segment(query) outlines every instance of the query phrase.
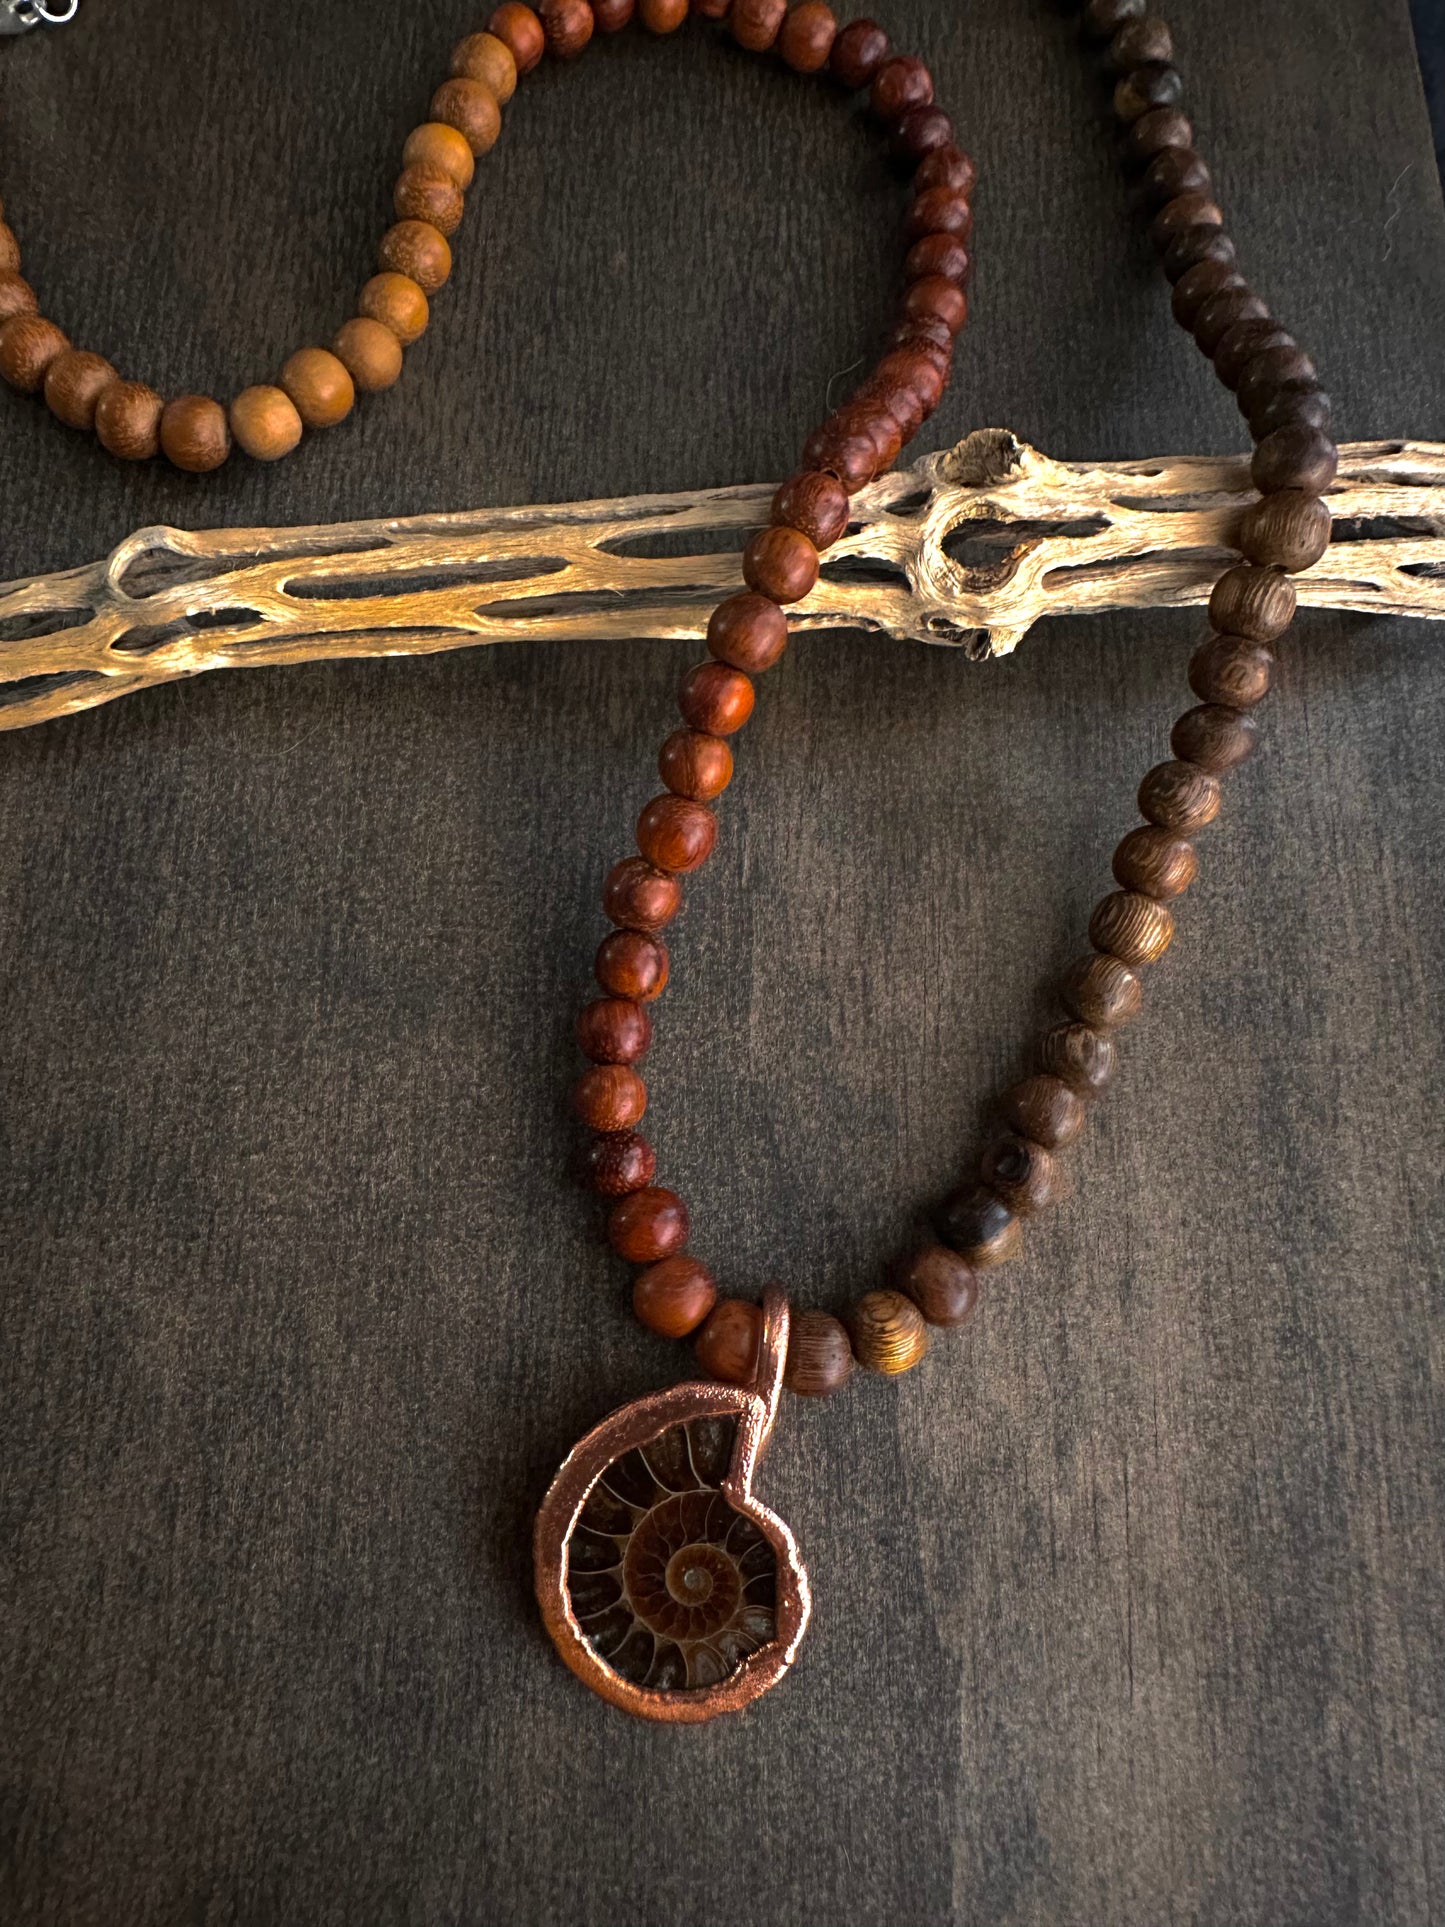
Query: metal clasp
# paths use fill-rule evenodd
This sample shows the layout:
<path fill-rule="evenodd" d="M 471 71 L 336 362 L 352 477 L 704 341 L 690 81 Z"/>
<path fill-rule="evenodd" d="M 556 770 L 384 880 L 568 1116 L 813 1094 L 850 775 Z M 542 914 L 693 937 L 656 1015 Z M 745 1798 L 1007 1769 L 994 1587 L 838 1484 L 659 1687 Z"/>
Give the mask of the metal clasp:
<path fill-rule="evenodd" d="M 38 25 L 61 26 L 74 18 L 78 10 L 79 0 L 0 0 L 0 36 L 21 34 Z"/>

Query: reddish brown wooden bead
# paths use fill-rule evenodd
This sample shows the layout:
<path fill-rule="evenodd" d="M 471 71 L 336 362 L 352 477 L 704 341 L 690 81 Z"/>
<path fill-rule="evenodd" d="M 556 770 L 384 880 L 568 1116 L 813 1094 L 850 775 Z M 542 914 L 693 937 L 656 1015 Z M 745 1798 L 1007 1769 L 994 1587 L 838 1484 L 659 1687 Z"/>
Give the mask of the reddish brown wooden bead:
<path fill-rule="evenodd" d="M 636 829 L 638 848 L 649 862 L 670 873 L 688 873 L 698 868 L 710 855 L 716 844 L 718 824 L 715 814 L 707 805 L 672 793 L 667 793 L 653 799 L 640 814 Z"/>
<path fill-rule="evenodd" d="M 491 32 L 470 34 L 454 48 L 450 62 L 450 75 L 481 81 L 488 87 L 499 105 L 505 105 L 515 93 L 518 75 L 516 58 L 507 43 Z M 470 183 L 471 176 L 469 171 L 467 177 L 458 179 L 458 185 L 465 189 Z"/>
<path fill-rule="evenodd" d="M 584 1072 L 573 1087 L 572 1103 L 576 1116 L 597 1132 L 614 1133 L 629 1129 L 637 1124 L 645 1113 L 647 1100 L 646 1088 L 641 1077 L 629 1067 L 620 1065 L 597 1065 Z"/>
<path fill-rule="evenodd" d="M 760 52 L 771 48 L 777 39 L 787 11 L 787 0 L 733 0 L 727 17 L 732 36 L 738 45 L 749 51 Z"/>
<path fill-rule="evenodd" d="M 932 78 L 925 64 L 913 55 L 893 55 L 882 63 L 875 74 L 870 87 L 869 108 L 874 117 L 886 126 L 893 125 L 908 109 L 931 104 L 934 92 Z"/>
<path fill-rule="evenodd" d="M 1144 825 L 1128 833 L 1116 848 L 1113 860 L 1113 873 L 1121 888 L 1163 901 L 1179 896 L 1189 887 L 1197 874 L 1198 860 L 1193 846 L 1188 840 L 1155 825 Z"/>
<path fill-rule="evenodd" d="M 712 21 L 719 21 L 725 18 L 731 4 L 731 0 L 691 0 L 691 10 L 697 17 Z"/>
<path fill-rule="evenodd" d="M 911 281 L 935 275 L 940 275 L 961 285 L 967 280 L 971 266 L 970 254 L 956 234 L 946 232 L 926 233 L 913 243 L 906 257 L 904 267 L 905 279 Z"/>
<path fill-rule="evenodd" d="M 706 1377 L 747 1385 L 755 1381 L 762 1328 L 762 1314 L 758 1304 L 734 1298 L 725 1298 L 718 1301 L 699 1331 L 695 1343 L 696 1355 Z"/>
<path fill-rule="evenodd" d="M 443 286 L 450 275 L 452 262 L 451 252 L 445 236 L 428 222 L 413 220 L 397 222 L 385 232 L 378 249 L 378 262 L 381 269 L 410 278 L 429 296 Z"/>
<path fill-rule="evenodd" d="M 891 151 L 905 163 L 915 165 L 928 155 L 952 144 L 955 130 L 951 118 L 938 105 L 916 105 L 906 110 L 893 125 L 890 137 Z"/>
<path fill-rule="evenodd" d="M 860 18 L 844 26 L 837 34 L 829 58 L 829 72 L 843 87 L 853 90 L 868 86 L 890 53 L 890 42 L 887 34 L 872 19 Z"/>
<path fill-rule="evenodd" d="M 733 774 L 733 757 L 729 745 L 720 738 L 692 730 L 674 731 L 663 744 L 658 763 L 659 775 L 672 793 L 702 802 L 714 799 L 726 789 Z"/>
<path fill-rule="evenodd" d="M 1126 23 L 1111 39 L 1107 52 L 1107 61 L 1112 70 L 1121 74 L 1143 65 L 1168 63 L 1172 59 L 1173 49 L 1172 35 L 1166 23 L 1158 18 L 1143 17 Z"/>
<path fill-rule="evenodd" d="M 664 1187 L 650 1185 L 629 1194 L 616 1203 L 608 1215 L 607 1234 L 609 1242 L 616 1253 L 630 1262 L 649 1265 L 681 1251 L 687 1240 L 689 1225 L 687 1208 L 679 1195 Z"/>
<path fill-rule="evenodd" d="M 87 432 L 93 428 L 96 403 L 104 388 L 119 377 L 111 362 L 96 354 L 81 350 L 67 349 L 57 356 L 46 370 L 43 386 L 46 403 L 54 415 L 68 426 Z"/>
<path fill-rule="evenodd" d="M 430 99 L 429 114 L 431 119 L 455 128 L 466 141 L 474 157 L 480 157 L 494 146 L 501 133 L 501 113 L 496 97 L 484 81 L 455 76 L 443 82 Z"/>
<path fill-rule="evenodd" d="M 666 925 L 681 907 L 681 887 L 675 876 L 660 871 L 640 856 L 620 861 L 608 875 L 603 888 L 603 909 L 609 920 L 621 927 L 652 933 Z"/>
<path fill-rule="evenodd" d="M 288 358 L 281 371 L 280 385 L 290 397 L 305 426 L 316 429 L 334 426 L 349 414 L 355 399 L 354 384 L 344 364 L 330 351 L 318 348 L 302 348 Z"/>
<path fill-rule="evenodd" d="M 878 456 L 876 442 L 856 415 L 846 408 L 837 411 L 810 433 L 803 447 L 803 461 L 810 467 L 833 473 L 847 494 L 855 493 L 871 479 L 877 468 Z"/>
<path fill-rule="evenodd" d="M 754 684 L 745 673 L 718 662 L 710 660 L 697 665 L 684 676 L 679 690 L 678 705 L 684 719 L 693 729 L 712 735 L 725 736 L 733 734 L 746 723 L 752 712 L 755 696 Z"/>
<path fill-rule="evenodd" d="M 494 12 L 488 22 L 488 31 L 504 42 L 513 55 L 519 75 L 529 72 L 539 64 L 546 46 L 545 35 L 540 21 L 533 9 L 514 0 L 506 0 Z"/>
<path fill-rule="evenodd" d="M 669 34 L 678 30 L 686 21 L 689 9 L 688 0 L 639 0 L 638 17 L 646 30 L 657 35 Z"/>
<path fill-rule="evenodd" d="M 1203 300 L 1194 316 L 1192 331 L 1197 345 L 1204 354 L 1212 359 L 1227 334 L 1236 326 L 1247 321 L 1269 320 L 1269 310 L 1263 299 L 1247 286 L 1227 287 Z"/>
<path fill-rule="evenodd" d="M 674 1339 L 688 1336 L 702 1324 L 717 1303 L 717 1286 L 711 1271 L 698 1260 L 685 1254 L 677 1254 L 647 1268 L 638 1275 L 633 1288 L 633 1310 L 640 1323 L 658 1335 Z"/>
<path fill-rule="evenodd" d="M 757 532 L 747 544 L 742 557 L 744 578 L 751 588 L 779 603 L 792 603 L 803 599 L 817 583 L 819 565 L 818 551 L 808 537 L 794 528 L 775 525 Z"/>
<path fill-rule="evenodd" d="M 576 1022 L 577 1042 L 584 1055 L 596 1064 L 633 1064 L 646 1054 L 651 1042 L 652 1028 L 649 1016 L 639 1003 L 624 997 L 594 999 L 579 1012 Z"/>
<path fill-rule="evenodd" d="M 467 140 L 454 126 L 430 120 L 412 129 L 403 147 L 403 168 L 423 167 L 445 175 L 463 194 L 472 181 L 475 173 L 475 161 Z M 510 53 L 494 36 L 484 34 L 471 37 L 476 40 L 490 42 L 516 71 Z"/>
<path fill-rule="evenodd" d="M 778 35 L 778 51 L 787 65 L 798 73 L 814 73 L 826 66 L 838 32 L 838 24 L 832 9 L 821 0 L 804 0 L 787 14 Z"/>
<path fill-rule="evenodd" d="M 1208 191 L 1212 185 L 1210 170 L 1200 155 L 1191 148 L 1166 148 L 1152 159 L 1145 171 L 1142 184 L 1146 204 L 1152 209 L 1160 208 L 1181 194 Z"/>
<path fill-rule="evenodd" d="M 1113 1079 L 1118 1053 L 1111 1037 L 1089 1025 L 1073 1022 L 1054 1026 L 1042 1039 L 1039 1052 L 1039 1065 L 1042 1072 L 1061 1081 L 1082 1099 L 1089 1100 L 1101 1095 Z"/>
<path fill-rule="evenodd" d="M 332 340 L 332 351 L 351 377 L 355 388 L 368 392 L 379 392 L 393 385 L 400 375 L 403 362 L 402 345 L 395 333 L 381 321 L 358 315 L 345 322 Z"/>
<path fill-rule="evenodd" d="M 771 515 L 773 523 L 799 529 L 819 551 L 829 546 L 845 532 L 849 519 L 848 495 L 835 475 L 821 470 L 805 470 L 791 477 L 779 487 L 772 500 Z"/>
<path fill-rule="evenodd" d="M 952 234 L 962 243 L 972 234 L 973 216 L 970 201 L 959 192 L 943 187 L 934 187 L 919 193 L 910 204 L 904 223 L 905 238 L 911 243 L 924 237 L 940 233 Z"/>
<path fill-rule="evenodd" d="M 923 277 L 907 285 L 901 305 L 906 318 L 913 319 L 934 317 L 942 321 L 952 334 L 957 334 L 967 318 L 968 306 L 965 292 L 953 282 L 940 275 Z"/>
<path fill-rule="evenodd" d="M 1226 571 L 1215 583 L 1208 606 L 1210 619 L 1218 631 L 1260 642 L 1272 642 L 1284 633 L 1294 618 L 1298 596 L 1288 577 L 1273 568 L 1241 564 Z"/>
<path fill-rule="evenodd" d="M 1331 513 L 1327 504 L 1319 498 L 1296 491 L 1283 491 L 1266 496 L 1246 512 L 1241 522 L 1239 546 L 1246 558 L 1259 564 L 1276 566 L 1291 573 L 1303 570 L 1319 560 L 1329 546 L 1331 531 Z"/>
<path fill-rule="evenodd" d="M 1139 978 L 1125 963 L 1111 955 L 1097 953 L 1077 962 L 1065 976 L 1061 988 L 1061 999 L 1066 1010 L 1085 1023 L 1104 1029 L 1113 1029 L 1133 1019 L 1142 1004 L 1142 989 Z"/>
<path fill-rule="evenodd" d="M 935 1227 L 940 1241 L 965 1259 L 975 1271 L 1008 1262 L 1022 1247 L 1022 1229 L 1016 1214 L 985 1186 L 973 1184 L 952 1195 L 936 1214 Z"/>
<path fill-rule="evenodd" d="M 1226 387 L 1235 389 L 1253 357 L 1267 347 L 1292 345 L 1293 339 L 1277 320 L 1267 314 L 1262 317 L 1247 318 L 1238 322 L 1221 337 L 1212 357 L 1215 372 Z"/>
<path fill-rule="evenodd" d="M 914 176 L 914 193 L 920 193 L 936 187 L 945 187 L 964 196 L 971 196 L 977 181 L 977 166 L 968 153 L 955 144 L 934 151 L 921 162 Z"/>
<path fill-rule="evenodd" d="M 163 398 L 146 384 L 116 380 L 106 386 L 97 399 L 94 422 L 96 436 L 108 452 L 121 459 L 138 461 L 152 459 L 160 450 L 160 421 L 164 406 Z"/>
<path fill-rule="evenodd" d="M 923 418 L 931 414 L 941 399 L 946 383 L 945 375 L 937 360 L 922 347 L 892 349 L 880 362 L 875 373 L 884 390 L 890 408 L 896 411 L 910 396 L 913 405 Z"/>
<path fill-rule="evenodd" d="M 400 219 L 418 219 L 428 222 L 444 235 L 451 235 L 461 223 L 465 205 L 463 195 L 451 175 L 432 163 L 415 163 L 404 167 L 396 182 L 393 195 L 394 210 Z"/>
<path fill-rule="evenodd" d="M 15 273 L 19 270 L 21 258 L 17 237 L 5 221 L 0 218 L 0 273 Z"/>
<path fill-rule="evenodd" d="M 38 313 L 38 302 L 33 288 L 19 273 L 12 270 L 0 270 L 0 323 L 21 315 L 32 315 Z"/>
<path fill-rule="evenodd" d="M 861 1367 L 888 1376 L 900 1375 L 919 1363 L 928 1349 L 928 1329 L 917 1304 L 901 1293 L 886 1288 L 865 1293 L 852 1308 L 849 1323 L 853 1352 Z"/>
<path fill-rule="evenodd" d="M 1174 935 L 1173 915 L 1163 904 L 1140 892 L 1121 890 L 1104 897 L 1095 908 L 1089 926 L 1089 939 L 1096 949 L 1134 967 L 1154 962 L 1165 952 Z"/>
<path fill-rule="evenodd" d="M 1215 779 L 1189 762 L 1170 761 L 1157 765 L 1146 774 L 1138 793 L 1138 808 L 1148 822 L 1172 831 L 1190 833 L 1209 824 L 1217 817 L 1222 801 L 1220 786 Z"/>
<path fill-rule="evenodd" d="M 383 272 L 369 279 L 362 288 L 358 303 L 361 317 L 372 319 L 387 327 L 404 347 L 418 339 L 428 325 L 429 306 L 425 292 L 410 276 L 395 272 Z"/>
<path fill-rule="evenodd" d="M 1223 227 L 1223 211 L 1207 192 L 1192 192 L 1175 197 L 1156 213 L 1150 225 L 1150 240 L 1161 252 L 1166 249 L 1176 234 L 1191 226 Z"/>
<path fill-rule="evenodd" d="M 995 1139 L 986 1149 L 980 1163 L 981 1180 L 1014 1211 L 1024 1215 L 1047 1207 L 1058 1194 L 1061 1181 L 1059 1169 L 1051 1154 L 1036 1142 L 1010 1133 Z"/>
<path fill-rule="evenodd" d="M 1112 104 L 1117 117 L 1127 125 L 1135 124 L 1142 116 L 1155 111 L 1174 108 L 1183 95 L 1182 79 L 1177 70 L 1165 63 L 1148 63 L 1132 70 L 1120 79 L 1114 91 Z"/>
<path fill-rule="evenodd" d="M 1244 279 L 1234 264 L 1206 260 L 1191 268 L 1174 283 L 1170 306 L 1174 318 L 1184 329 L 1191 329 L 1204 302 L 1221 293 L 1244 289 Z"/>
<path fill-rule="evenodd" d="M 70 347 L 69 340 L 57 325 L 37 314 L 22 313 L 5 321 L 0 327 L 0 376 L 13 388 L 26 393 L 35 393 L 41 389 L 51 364 Z"/>
<path fill-rule="evenodd" d="M 288 395 L 279 387 L 263 384 L 242 390 L 232 401 L 229 412 L 230 427 L 236 442 L 253 459 L 267 461 L 278 459 L 293 450 L 302 437 L 303 425 L 300 416 Z"/>
<path fill-rule="evenodd" d="M 796 1395 L 815 1398 L 829 1396 L 847 1384 L 853 1370 L 854 1358 L 848 1331 L 839 1320 L 825 1312 L 809 1310 L 796 1313 L 791 1317 L 784 1377 L 784 1385 Z"/>
<path fill-rule="evenodd" d="M 1191 689 L 1205 703 L 1226 705 L 1234 709 L 1247 709 L 1256 705 L 1270 690 L 1274 658 L 1267 645 L 1236 636 L 1214 635 L 1201 644 L 1191 657 L 1188 674 Z"/>
<path fill-rule="evenodd" d="M 1203 704 L 1184 713 L 1176 723 L 1171 734 L 1171 747 L 1178 758 L 1216 775 L 1234 768 L 1251 754 L 1255 746 L 1256 728 L 1253 718 L 1232 708 L 1213 704 Z"/>
<path fill-rule="evenodd" d="M 656 1155 L 654 1149 L 640 1134 L 630 1131 L 595 1135 L 586 1146 L 579 1161 L 579 1170 L 582 1182 L 601 1195 L 611 1198 L 618 1198 L 651 1185 L 656 1173 Z"/>
<path fill-rule="evenodd" d="M 1051 1150 L 1065 1147 L 1077 1137 L 1085 1121 L 1084 1105 L 1076 1089 L 1057 1075 L 1041 1073 L 1022 1079 L 1003 1094 L 998 1106 L 1000 1118 L 1017 1134 Z"/>
<path fill-rule="evenodd" d="M 980 1301 L 980 1282 L 974 1269 L 961 1255 L 944 1245 L 930 1242 L 920 1247 L 894 1269 L 893 1284 L 916 1303 L 927 1324 L 943 1327 L 959 1326 L 974 1314 Z"/>
<path fill-rule="evenodd" d="M 173 465 L 186 472 L 201 473 L 213 471 L 226 462 L 231 450 L 231 436 L 225 409 L 211 397 L 194 394 L 178 397 L 167 404 L 162 411 L 159 429 L 161 450 Z"/>
<path fill-rule="evenodd" d="M 595 29 L 601 33 L 615 33 L 621 31 L 631 22 L 635 9 L 635 0 L 591 0 Z"/>
<path fill-rule="evenodd" d="M 666 986 L 670 972 L 670 958 L 666 947 L 657 939 L 639 931 L 618 929 L 603 940 L 596 955 L 594 969 L 598 983 L 614 996 L 644 1002 L 655 1000 Z"/>
<path fill-rule="evenodd" d="M 1314 495 L 1323 494 L 1335 480 L 1338 466 L 1337 445 L 1319 429 L 1301 423 L 1279 428 L 1261 440 L 1255 450 L 1251 466 L 1251 474 L 1257 488 L 1265 494 L 1292 489 Z"/>
<path fill-rule="evenodd" d="M 732 595 L 717 606 L 709 620 L 706 639 L 709 651 L 718 660 L 753 674 L 764 672 L 779 660 L 788 642 L 787 622 L 776 601 L 761 593 L 749 591 Z"/>
<path fill-rule="evenodd" d="M 540 0 L 536 12 L 542 24 L 547 50 L 555 57 L 570 59 L 578 57 L 590 42 L 594 28 L 594 18 L 588 0 Z"/>
<path fill-rule="evenodd" d="M 1130 159 L 1142 165 L 1153 159 L 1157 154 L 1169 148 L 1193 148 L 1194 132 L 1191 122 L 1178 108 L 1165 106 L 1152 109 L 1144 113 L 1129 126 L 1125 138 L 1125 150 Z"/>

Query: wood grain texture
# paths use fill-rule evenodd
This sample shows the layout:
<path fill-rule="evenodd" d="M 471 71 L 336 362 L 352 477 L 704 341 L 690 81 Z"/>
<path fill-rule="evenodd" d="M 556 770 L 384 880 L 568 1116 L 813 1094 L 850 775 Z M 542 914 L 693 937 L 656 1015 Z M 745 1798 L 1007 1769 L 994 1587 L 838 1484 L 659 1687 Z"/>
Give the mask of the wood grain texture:
<path fill-rule="evenodd" d="M 0 763 L 4 1347 L 0 1352 L 0 1796 L 6 1921 L 713 1923 L 1430 1922 L 1445 1912 L 1441 1076 L 1445 1044 L 1445 670 L 1423 627 L 1308 613 L 1282 647 L 1259 757 L 1234 779 L 1098 1120 L 1071 1154 L 1077 1190 L 916 1373 L 784 1413 L 758 1494 L 797 1528 L 818 1604 L 794 1677 L 740 1722 L 680 1736 L 630 1726 L 579 1690 L 555 1659 L 529 1602 L 530 1513 L 566 1448 L 615 1403 L 672 1378 L 682 1355 L 634 1326 L 594 1202 L 565 1188 L 573 1024 L 598 936 L 597 889 L 646 797 L 689 644 L 588 646 L 280 669 L 167 689 L 7 740 Z M 841 1309 L 958 1175 L 1100 893 L 1141 772 L 1162 755 L 1200 619 L 1178 612 L 1090 619 L 983 674 L 952 653 L 803 638 L 766 680 L 710 864 L 677 924 L 650 1065 L 649 1133 L 727 1293 L 781 1276 L 804 1302 Z M 112 463 L 24 402 L 3 397 L 4 577 L 81 564 L 143 522 L 295 523 L 673 489 L 783 473 L 829 388 L 885 320 L 898 189 L 841 99 L 691 30 L 659 46 L 627 33 L 522 83 L 406 378 L 279 470 L 238 464 L 207 482 Z M 5 205 L 44 303 L 75 340 L 165 390 L 226 394 L 336 329 L 369 267 L 401 146 L 474 14 L 358 1 L 329 36 L 312 11 L 137 0 L 4 50 Z M 1238 445 L 1234 408 L 1175 329 L 1144 240 L 1129 234 L 1097 84 L 1046 0 L 895 0 L 887 26 L 924 56 L 981 162 L 975 319 L 931 444 L 1000 419 L 1062 459 Z M 1175 41 L 1243 261 L 1325 370 L 1343 436 L 1444 435 L 1445 231 L 1402 0 L 1229 9 L 1177 0 Z"/>

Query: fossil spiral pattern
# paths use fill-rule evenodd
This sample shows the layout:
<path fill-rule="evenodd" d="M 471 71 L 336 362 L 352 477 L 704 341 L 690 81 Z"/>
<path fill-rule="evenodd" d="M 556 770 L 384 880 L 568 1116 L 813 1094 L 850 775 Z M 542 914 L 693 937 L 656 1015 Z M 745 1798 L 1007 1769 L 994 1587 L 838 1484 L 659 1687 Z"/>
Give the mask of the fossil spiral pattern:
<path fill-rule="evenodd" d="M 720 1488 L 729 1468 L 736 1435 L 736 1419 L 700 1418 L 679 1424 L 611 1463 L 593 1488 L 568 1544 L 567 1586 L 573 1611 L 588 1641 L 612 1669 L 639 1685 L 664 1690 L 685 1690 L 717 1685 L 775 1636 L 777 1567 L 774 1548 L 752 1519 L 732 1505 Z"/>

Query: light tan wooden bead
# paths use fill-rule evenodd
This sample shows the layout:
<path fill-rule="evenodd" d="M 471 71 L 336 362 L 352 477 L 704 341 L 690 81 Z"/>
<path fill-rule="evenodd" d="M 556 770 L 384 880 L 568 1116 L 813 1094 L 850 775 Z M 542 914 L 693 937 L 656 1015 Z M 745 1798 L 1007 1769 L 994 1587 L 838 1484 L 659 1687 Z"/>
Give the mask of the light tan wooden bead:
<path fill-rule="evenodd" d="M 76 430 L 93 430 L 96 404 L 105 387 L 119 378 L 116 369 L 104 357 L 84 350 L 68 349 L 56 357 L 47 370 L 44 381 L 45 401 L 57 419 Z"/>
<path fill-rule="evenodd" d="M 451 76 L 480 81 L 486 85 L 499 105 L 505 105 L 514 95 L 518 77 L 515 58 L 506 43 L 490 32 L 480 32 L 468 36 L 453 50 L 450 66 Z"/>
<path fill-rule="evenodd" d="M 399 378 L 403 364 L 403 349 L 395 333 L 381 322 L 367 317 L 354 317 L 342 325 L 333 340 L 332 351 L 345 367 L 357 389 L 367 392 L 385 390 Z"/>
<path fill-rule="evenodd" d="M 904 1373 L 920 1361 L 928 1349 L 928 1327 L 918 1307 L 901 1293 L 886 1288 L 865 1293 L 853 1308 L 849 1324 L 855 1356 L 862 1367 L 888 1376 Z"/>
<path fill-rule="evenodd" d="M 475 162 L 465 137 L 455 128 L 445 123 L 433 121 L 424 123 L 413 129 L 403 147 L 403 167 L 429 166 L 445 172 L 463 193 L 471 185 L 475 172 Z"/>
<path fill-rule="evenodd" d="M 1116 891 L 1104 898 L 1095 909 L 1089 928 L 1090 941 L 1097 949 L 1134 966 L 1155 962 L 1168 947 L 1174 932 L 1173 917 L 1166 907 L 1151 897 L 1133 891 Z"/>
<path fill-rule="evenodd" d="M 399 272 L 387 271 L 371 277 L 363 286 L 358 303 L 359 314 L 387 326 L 404 348 L 412 344 L 427 328 L 429 316 L 429 305 L 425 292 L 412 278 Z"/>
<path fill-rule="evenodd" d="M 328 350 L 312 347 L 298 350 L 284 364 L 281 374 L 281 385 L 290 398 L 305 425 L 314 429 L 335 425 L 349 414 L 354 404 L 355 392 L 351 376 L 339 358 Z"/>
<path fill-rule="evenodd" d="M 450 175 L 432 164 L 419 163 L 405 167 L 396 181 L 393 196 L 394 209 L 399 219 L 416 219 L 428 222 L 444 235 L 451 236 L 460 225 L 465 207 L 463 195 Z"/>
<path fill-rule="evenodd" d="M 13 388 L 25 393 L 34 393 L 40 390 L 50 365 L 70 347 L 69 340 L 56 324 L 37 314 L 21 313 L 0 324 L 0 376 Z"/>
<path fill-rule="evenodd" d="M 160 418 L 160 443 L 162 451 L 174 466 L 191 473 L 206 473 L 220 467 L 230 455 L 231 438 L 225 410 L 212 398 L 195 393 L 176 398 L 166 405 Z"/>
<path fill-rule="evenodd" d="M 137 461 L 152 460 L 160 451 L 160 421 L 164 406 L 163 396 L 146 384 L 128 381 L 116 381 L 107 385 L 97 400 L 94 424 L 96 435 L 105 449 L 119 459 Z"/>
<path fill-rule="evenodd" d="M 268 461 L 279 459 L 293 450 L 302 438 L 303 424 L 297 409 L 283 389 L 263 383 L 246 388 L 233 399 L 229 412 L 231 430 L 237 444 L 254 459 Z"/>
<path fill-rule="evenodd" d="M 427 221 L 401 220 L 386 231 L 378 249 L 379 265 L 384 269 L 409 277 L 429 296 L 442 287 L 450 276 L 452 262 L 451 251 L 445 237 Z"/>
<path fill-rule="evenodd" d="M 474 156 L 481 156 L 494 145 L 501 132 L 501 114 L 496 96 L 483 81 L 467 78 L 452 78 L 442 83 L 432 98 L 429 111 L 432 118 L 457 128 L 467 141 Z"/>

